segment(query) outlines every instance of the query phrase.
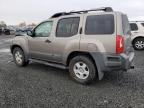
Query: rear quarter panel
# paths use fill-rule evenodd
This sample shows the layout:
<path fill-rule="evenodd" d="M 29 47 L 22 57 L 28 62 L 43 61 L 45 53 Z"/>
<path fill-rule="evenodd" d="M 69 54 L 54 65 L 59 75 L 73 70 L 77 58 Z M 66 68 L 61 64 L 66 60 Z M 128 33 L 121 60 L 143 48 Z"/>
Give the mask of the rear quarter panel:
<path fill-rule="evenodd" d="M 80 46 L 80 51 L 97 52 L 111 53 L 115 53 L 116 47 L 116 31 L 117 33 L 116 25 L 117 27 L 116 14 L 113 12 L 107 12 L 109 13 L 105 13 L 89 14 L 84 16 L 83 29 L 83 34 L 81 35 Z M 87 16 L 92 15 L 104 15 L 106 14 L 110 14 L 114 15 L 114 32 L 113 34 L 109 34 L 95 35 L 86 35 L 85 32 L 85 28 Z"/>
<path fill-rule="evenodd" d="M 144 38 L 144 33 L 141 33 L 137 34 L 132 34 L 131 38 L 132 42 L 135 38 L 142 37 Z"/>

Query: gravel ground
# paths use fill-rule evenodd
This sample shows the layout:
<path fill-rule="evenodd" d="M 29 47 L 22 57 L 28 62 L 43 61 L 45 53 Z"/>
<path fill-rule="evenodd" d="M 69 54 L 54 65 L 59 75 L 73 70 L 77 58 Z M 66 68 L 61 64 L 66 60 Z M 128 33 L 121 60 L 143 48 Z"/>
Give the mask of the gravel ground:
<path fill-rule="evenodd" d="M 0 108 L 144 108 L 144 90 L 143 92 L 144 86 L 144 65 L 143 67 L 144 61 L 144 51 L 140 52 L 136 52 L 135 61 L 135 69 L 127 72 L 113 72 L 107 73 L 102 81 L 96 81 L 92 84 L 87 86 L 81 85 L 71 80 L 67 71 L 65 70 L 58 69 L 43 65 L 35 63 L 31 63 L 28 67 L 22 68 L 16 66 L 12 61 L 12 57 L 9 51 L 9 42 L 13 36 L 0 36 Z"/>

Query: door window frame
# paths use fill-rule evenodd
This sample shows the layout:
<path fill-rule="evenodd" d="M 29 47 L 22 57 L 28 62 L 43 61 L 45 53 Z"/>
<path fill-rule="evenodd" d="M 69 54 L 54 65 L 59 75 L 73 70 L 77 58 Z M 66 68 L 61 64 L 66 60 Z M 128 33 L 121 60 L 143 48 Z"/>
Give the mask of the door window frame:
<path fill-rule="evenodd" d="M 62 18 L 58 20 L 56 26 L 55 37 L 58 38 L 67 38 L 77 35 L 79 32 L 79 30 L 81 18 L 80 16 L 76 16 L 74 17 L 68 17 Z M 74 35 L 66 36 L 62 36 L 64 37 L 60 36 L 57 36 L 58 27 L 61 20 L 66 19 L 71 19 L 72 18 L 79 18 L 78 26 L 77 33 L 75 33 Z"/>
<path fill-rule="evenodd" d="M 53 21 L 45 21 L 43 22 L 42 22 L 35 27 L 33 31 L 33 36 L 31 37 L 45 37 L 43 36 L 35 36 L 35 30 L 40 26 L 45 23 L 50 22 L 52 22 L 51 32 L 50 32 L 49 36 L 46 37 L 50 37 L 52 32 L 53 26 L 54 25 Z"/>
<path fill-rule="evenodd" d="M 84 28 L 84 34 L 87 35 L 111 35 L 115 33 L 116 25 L 115 21 L 115 17 L 114 14 L 88 14 L 90 15 L 86 15 L 85 18 L 85 22 L 84 26 L 85 30 Z M 107 15 L 114 17 L 113 18 L 113 29 L 112 33 L 87 33 L 86 31 L 87 29 L 86 30 L 88 22 L 88 18 L 92 17 L 95 16 L 93 17 L 100 16 L 106 16 Z"/>
<path fill-rule="evenodd" d="M 131 31 L 138 31 L 139 28 L 138 27 L 137 23 L 130 23 L 130 27 Z M 132 25 L 131 27 L 132 24 L 135 25 L 136 28 L 132 30 Z"/>

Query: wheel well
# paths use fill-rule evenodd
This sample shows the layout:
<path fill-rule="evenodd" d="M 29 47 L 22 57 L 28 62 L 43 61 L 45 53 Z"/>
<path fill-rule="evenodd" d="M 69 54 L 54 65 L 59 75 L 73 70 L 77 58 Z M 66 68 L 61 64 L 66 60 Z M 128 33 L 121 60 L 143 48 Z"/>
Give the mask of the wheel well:
<path fill-rule="evenodd" d="M 134 38 L 132 42 L 133 45 L 135 43 L 133 42 L 137 39 L 142 38 L 144 39 L 144 37 L 143 36 L 139 36 L 135 38 Z"/>
<path fill-rule="evenodd" d="M 72 58 L 77 57 L 75 56 L 80 56 L 81 55 L 89 57 L 91 59 L 95 66 L 96 68 L 96 64 L 93 58 L 90 53 L 86 52 L 82 52 L 76 51 L 74 52 L 73 52 L 69 55 L 66 63 L 67 63 L 67 67 L 68 66 Z"/>
<path fill-rule="evenodd" d="M 22 49 L 23 50 L 19 45 L 13 45 L 11 48 L 11 53 L 13 53 L 14 48 L 16 48 L 17 47 Z"/>

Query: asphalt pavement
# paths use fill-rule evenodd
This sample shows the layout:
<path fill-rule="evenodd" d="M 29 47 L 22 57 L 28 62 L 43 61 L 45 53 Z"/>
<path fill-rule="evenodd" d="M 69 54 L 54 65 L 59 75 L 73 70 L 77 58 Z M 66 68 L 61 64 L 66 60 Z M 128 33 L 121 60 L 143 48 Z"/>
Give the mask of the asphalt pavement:
<path fill-rule="evenodd" d="M 13 62 L 12 56 L 9 49 L 9 44 L 13 36 L 0 36 L 0 108 L 144 108 L 144 51 L 135 51 L 135 59 L 134 61 L 135 65 L 135 69 L 124 72 L 121 71 L 117 72 L 112 72 L 106 73 L 104 79 L 101 81 L 96 81 L 92 84 L 87 86 L 76 83 L 72 81 L 67 70 L 63 70 L 36 63 L 32 63 L 26 67 L 21 68 L 16 66 Z"/>

